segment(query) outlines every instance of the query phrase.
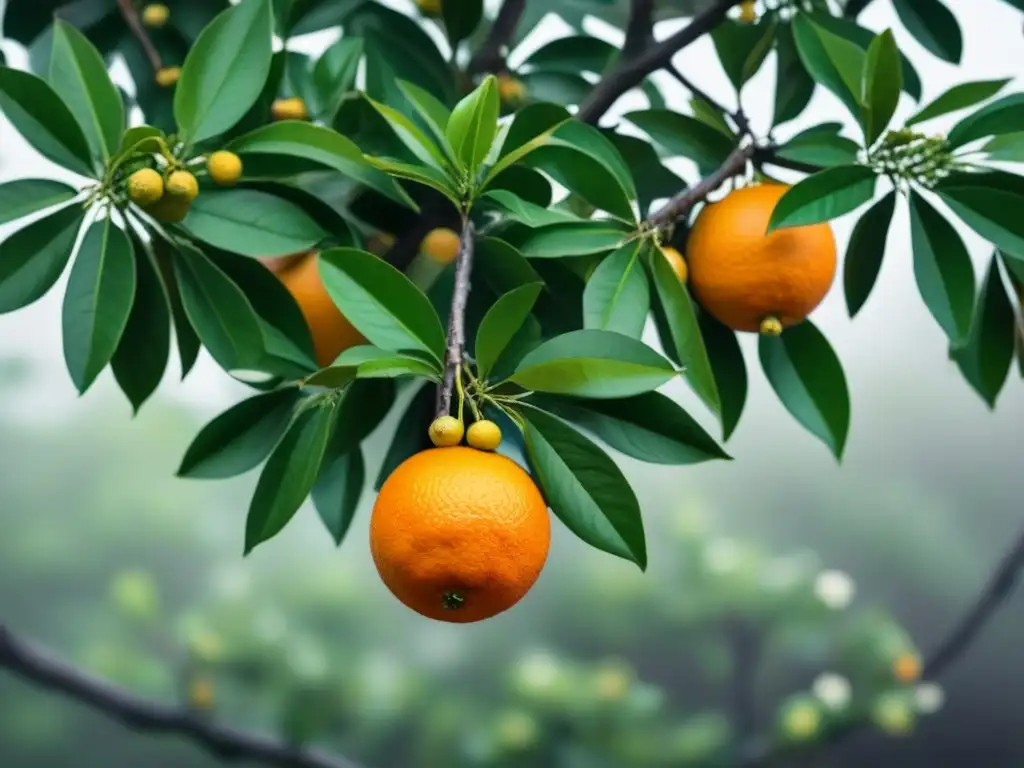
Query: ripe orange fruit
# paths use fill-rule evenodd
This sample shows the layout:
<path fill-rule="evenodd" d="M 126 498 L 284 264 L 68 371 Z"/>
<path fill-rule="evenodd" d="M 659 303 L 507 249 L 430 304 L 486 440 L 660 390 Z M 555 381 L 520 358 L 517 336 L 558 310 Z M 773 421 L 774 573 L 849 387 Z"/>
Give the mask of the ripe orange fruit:
<path fill-rule="evenodd" d="M 271 111 L 272 117 L 276 120 L 304 120 L 308 119 L 308 109 L 303 99 L 298 97 L 276 99 L 271 106 Z"/>
<path fill-rule="evenodd" d="M 671 246 L 667 246 L 660 249 L 672 267 L 677 277 L 682 283 L 686 283 L 688 278 L 688 270 L 686 262 L 683 257 L 677 249 Z"/>
<path fill-rule="evenodd" d="M 457 258 L 461 244 L 459 235 L 450 228 L 439 227 L 430 231 L 424 238 L 420 247 L 422 251 L 435 261 L 446 266 Z"/>
<path fill-rule="evenodd" d="M 520 80 L 509 74 L 503 73 L 498 76 L 498 88 L 500 101 L 507 104 L 516 105 L 523 101 L 527 94 L 527 89 L 524 83 Z"/>
<path fill-rule="evenodd" d="M 407 459 L 386 480 L 374 505 L 370 530 L 371 553 L 383 582 L 403 604 L 423 615 L 437 620 L 462 623 L 478 621 L 495 615 L 515 605 L 535 583 L 547 559 L 550 541 L 550 522 L 545 501 L 529 475 L 513 461 L 501 455 L 461 446 L 426 450 Z"/>
<path fill-rule="evenodd" d="M 308 252 L 299 256 L 279 267 L 270 267 L 294 297 L 300 308 L 310 329 L 318 364 L 323 367 L 328 366 L 346 349 L 366 343 L 366 339 L 351 324 L 334 303 L 321 280 L 318 268 L 318 253 Z"/>
<path fill-rule="evenodd" d="M 722 200 L 705 207 L 698 217 L 690 234 L 687 250 L 690 285 L 700 303 L 721 322 L 735 330 L 757 332 L 764 326 L 769 331 L 799 323 L 822 301 L 830 288 L 836 272 L 836 243 L 828 223 L 784 229 L 766 234 L 771 215 L 777 202 L 790 187 L 776 184 L 762 184 L 733 191 Z"/>

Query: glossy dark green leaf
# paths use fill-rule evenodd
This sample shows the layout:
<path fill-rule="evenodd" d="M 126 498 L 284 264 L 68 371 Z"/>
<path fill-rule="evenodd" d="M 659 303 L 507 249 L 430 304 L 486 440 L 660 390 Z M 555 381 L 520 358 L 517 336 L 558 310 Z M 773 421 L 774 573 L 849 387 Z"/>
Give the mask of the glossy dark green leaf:
<path fill-rule="evenodd" d="M 993 256 L 978 300 L 971 331 L 965 345 L 950 351 L 965 378 L 991 408 L 995 408 L 996 401 L 1004 385 L 1014 357 L 1016 316 L 1002 279 L 997 256 Z"/>
<path fill-rule="evenodd" d="M 186 57 L 174 94 L 174 114 L 182 138 L 189 142 L 198 142 L 223 134 L 239 122 L 260 95 L 270 71 L 272 54 L 273 17 L 270 0 L 244 0 L 221 13 L 204 30 Z"/>
<path fill-rule="evenodd" d="M 604 40 L 588 35 L 573 35 L 556 39 L 542 46 L 528 56 L 522 63 L 522 67 L 530 67 L 540 70 L 576 74 L 583 71 L 601 74 L 618 53 L 616 48 Z"/>
<path fill-rule="evenodd" d="M 524 200 L 508 190 L 493 188 L 482 196 L 480 200 L 481 204 L 499 211 L 505 219 L 517 221 L 529 227 L 537 228 L 549 225 L 572 223 L 577 223 L 581 221 L 577 216 L 558 210 L 553 209 Z"/>
<path fill-rule="evenodd" d="M 321 466 L 332 429 L 336 400 L 331 397 L 309 399 L 302 403 L 280 440 L 272 451 L 261 473 L 249 509 L 246 525 L 245 554 L 249 553 L 257 546 L 278 534 L 293 517 L 313 488 Z"/>
<path fill-rule="evenodd" d="M 986 137 L 1018 132 L 1024 124 L 1024 94 L 1016 93 L 1004 97 L 985 106 L 961 120 L 949 133 L 948 141 L 951 148 L 956 148 Z"/>
<path fill-rule="evenodd" d="M 327 233 L 304 211 L 292 202 L 267 193 L 251 189 L 231 189 L 227 190 L 206 190 L 196 198 L 184 223 L 185 229 L 196 238 L 219 249 L 252 257 L 268 257 L 288 255 L 310 250 L 327 237 Z"/>
<path fill-rule="evenodd" d="M 526 419 L 525 435 L 529 462 L 540 487 L 551 509 L 568 528 L 587 544 L 635 563 L 643 570 L 647 564 L 646 545 L 640 508 L 635 495 L 621 471 L 607 454 L 591 441 L 559 419 L 543 412 L 530 409 L 523 414 Z"/>
<path fill-rule="evenodd" d="M 429 427 L 436 415 L 435 397 L 436 387 L 428 384 L 420 387 L 409 403 L 399 421 L 393 438 L 386 453 L 381 469 L 374 484 L 375 490 L 379 490 L 393 471 L 409 457 L 432 447 L 428 432 Z"/>
<path fill-rule="evenodd" d="M 861 121 L 864 128 L 867 146 L 873 145 L 886 129 L 897 109 L 902 89 L 902 78 L 900 52 L 891 30 L 886 30 L 874 39 L 866 54 L 863 77 L 863 97 L 864 109 Z"/>
<path fill-rule="evenodd" d="M 71 205 L 58 210 L 24 227 L 0 242 L 0 313 L 10 312 L 25 307 L 42 297 L 54 284 L 60 276 L 69 260 L 84 218 L 84 212 L 77 206 Z"/>
<path fill-rule="evenodd" d="M 224 479 L 236 476 L 253 469 L 265 460 L 282 436 L 291 418 L 292 411 L 300 396 L 298 388 L 290 387 L 253 396 L 231 407 L 204 426 L 188 448 L 177 473 L 179 477 L 199 479 Z"/>
<path fill-rule="evenodd" d="M 352 141 L 334 131 L 305 122 L 286 121 L 262 127 L 231 142 L 228 148 L 241 155 L 252 154 L 282 155 L 310 160 L 334 170 L 367 186 L 394 201 L 415 209 L 415 204 L 404 190 L 392 179 L 366 161 L 359 149 Z"/>
<path fill-rule="evenodd" d="M 161 241 L 152 241 L 157 268 L 167 288 L 175 339 L 181 370 L 181 379 L 184 380 L 196 362 L 201 345 L 199 338 L 188 317 L 181 299 L 181 290 L 172 260 L 166 247 Z"/>
<path fill-rule="evenodd" d="M 654 142 L 664 148 L 668 153 L 688 158 L 695 161 L 703 174 L 719 167 L 732 151 L 735 141 L 725 136 L 718 130 L 694 118 L 667 110 L 647 110 L 628 114 L 624 117 L 649 135 Z"/>
<path fill-rule="evenodd" d="M 810 176 L 788 190 L 778 202 L 773 212 L 768 231 L 789 227 L 808 225 L 829 221 L 856 209 L 873 198 L 877 182 L 876 172 L 864 166 L 849 165 L 830 168 Z"/>
<path fill-rule="evenodd" d="M 288 19 L 289 32 L 291 36 L 303 35 L 334 27 L 346 21 L 350 13 L 364 4 L 365 0 L 292 0 L 292 5 Z"/>
<path fill-rule="evenodd" d="M 107 73 L 106 66 L 100 54 L 84 35 L 64 20 L 57 19 L 55 23 L 49 75 L 50 84 L 72 112 L 83 132 L 95 158 L 106 161 L 116 152 L 124 130 L 125 114 L 122 99 Z"/>
<path fill-rule="evenodd" d="M 929 51 L 943 60 L 956 64 L 960 62 L 963 49 L 963 42 L 961 30 L 956 18 L 945 4 L 939 0 L 893 0 L 894 7 L 901 21 L 908 31 Z"/>
<path fill-rule="evenodd" d="M 856 316 L 867 300 L 876 282 L 883 260 L 889 230 L 896 204 L 896 194 L 895 189 L 876 203 L 861 217 L 854 229 L 849 242 L 844 263 L 844 287 L 847 305 L 851 318 Z"/>
<path fill-rule="evenodd" d="M 721 418 L 724 440 L 728 440 L 738 424 L 744 408 L 747 394 L 748 380 L 744 358 L 735 332 L 718 321 L 707 312 L 702 312 L 698 318 L 700 331 L 702 335 L 721 403 Z"/>
<path fill-rule="evenodd" d="M 345 316 L 372 344 L 389 351 L 418 350 L 428 353 L 439 363 L 444 357 L 445 333 L 440 321 L 429 300 L 403 273 L 373 254 L 350 248 L 334 248 L 320 254 L 320 273 L 329 294 Z"/>
<path fill-rule="evenodd" d="M 567 256 L 585 255 L 612 250 L 622 245 L 629 235 L 626 228 L 614 221 L 605 221 L 594 220 L 575 223 L 554 224 L 534 229 L 519 245 L 519 249 L 523 255 L 529 258 L 559 258 Z"/>
<path fill-rule="evenodd" d="M 798 53 L 806 70 L 816 82 L 821 84 L 839 98 L 855 117 L 859 118 L 861 109 L 861 77 L 865 55 L 864 50 L 842 37 L 819 26 L 801 13 L 792 20 L 792 29 Z"/>
<path fill-rule="evenodd" d="M 61 182 L 49 179 L 19 179 L 0 184 L 0 224 L 4 224 L 67 201 L 78 195 L 77 190 Z"/>
<path fill-rule="evenodd" d="M 332 123 L 343 98 L 354 90 L 359 66 L 364 53 L 364 43 L 361 39 L 353 37 L 343 37 L 327 48 L 316 62 L 312 77 L 322 107 L 320 117 L 327 124 Z"/>
<path fill-rule="evenodd" d="M 461 205 L 461 195 L 456 185 L 446 173 L 431 167 L 401 162 L 378 157 L 367 157 L 368 161 L 376 168 L 394 177 L 409 180 L 432 188 L 443 194 L 456 206 Z"/>
<path fill-rule="evenodd" d="M 481 188 L 486 188 L 506 169 L 523 160 L 536 150 L 549 144 L 556 129 L 571 119 L 565 108 L 554 104 L 541 103 L 528 105 L 517 112 L 502 140 L 497 161 L 488 171 Z"/>
<path fill-rule="evenodd" d="M 1024 131 L 996 136 L 986 143 L 982 150 L 988 154 L 989 159 L 993 160 L 1015 162 L 1024 162 Z"/>
<path fill-rule="evenodd" d="M 258 370 L 264 358 L 265 342 L 259 318 L 243 291 L 199 250 L 189 246 L 182 246 L 175 255 L 174 267 L 183 307 L 191 325 L 215 361 L 227 371 L 244 370 Z"/>
<path fill-rule="evenodd" d="M 535 70 L 518 75 L 528 101 L 535 103 L 553 103 L 563 105 L 577 105 L 582 103 L 593 89 L 593 85 L 583 75 L 557 71 Z"/>
<path fill-rule="evenodd" d="M 345 386 L 354 379 L 378 379 L 399 378 L 408 376 L 426 378 L 436 382 L 440 381 L 441 371 L 439 364 L 411 354 L 403 354 L 381 349 L 369 345 L 348 348 L 328 367 L 307 378 L 306 383 L 310 385 L 338 388 Z"/>
<path fill-rule="evenodd" d="M 347 453 L 335 456 L 329 454 L 325 456 L 311 493 L 313 503 L 321 520 L 337 546 L 342 543 L 357 510 L 366 480 L 366 470 L 362 450 L 357 447 Z"/>
<path fill-rule="evenodd" d="M 776 25 L 772 17 L 764 16 L 758 24 L 750 24 L 731 19 L 727 19 L 714 28 L 711 34 L 719 59 L 726 74 L 733 86 L 738 92 L 757 73 L 771 49 L 774 41 Z"/>
<path fill-rule="evenodd" d="M 650 307 L 650 291 L 642 263 L 643 241 L 636 240 L 621 247 L 607 256 L 599 263 L 587 282 L 583 297 L 583 327 L 613 331 L 639 339 L 642 335 Z"/>
<path fill-rule="evenodd" d="M 528 390 L 602 399 L 632 396 L 653 390 L 673 379 L 677 374 L 671 363 L 645 344 L 629 337 L 610 331 L 588 329 L 567 333 L 548 340 L 525 356 L 511 377 L 512 381 Z"/>
<path fill-rule="evenodd" d="M 647 258 L 653 278 L 656 293 L 669 330 L 676 357 L 684 368 L 684 377 L 687 383 L 716 416 L 721 415 L 721 401 L 706 347 L 697 320 L 693 303 L 686 288 L 681 282 L 669 262 L 661 253 L 650 248 Z"/>
<path fill-rule="evenodd" d="M 833 167 L 843 165 L 851 165 L 857 162 L 860 147 L 857 143 L 840 135 L 821 131 L 809 131 L 797 135 L 776 150 L 776 154 L 782 158 L 823 167 Z"/>
<path fill-rule="evenodd" d="M 126 326 L 111 361 L 111 369 L 120 388 L 128 399 L 136 413 L 156 390 L 166 371 L 171 343 L 171 311 L 167 289 L 144 243 L 133 237 L 132 242 L 135 263 L 136 285 L 134 298 Z"/>
<path fill-rule="evenodd" d="M 441 4 L 443 21 L 448 39 L 453 45 L 471 36 L 478 26 L 483 18 L 483 0 L 461 0 L 461 2 Z"/>
<path fill-rule="evenodd" d="M 536 402 L 544 409 L 552 412 L 594 434 L 613 448 L 629 456 L 648 463 L 668 465 L 690 465 L 714 459 L 726 459 L 730 458 L 711 436 L 680 406 L 670 398 L 658 392 L 651 392 L 629 398 L 606 400 L 576 400 L 561 398 L 546 398 Z"/>
<path fill-rule="evenodd" d="M 918 287 L 930 312 L 946 333 L 953 345 L 958 345 L 966 339 L 971 327 L 975 292 L 975 276 L 967 249 L 954 227 L 918 193 L 912 192 L 910 196 L 910 212 L 915 274 Z"/>
<path fill-rule="evenodd" d="M 92 224 L 85 234 L 72 268 L 63 302 L 62 319 L 64 357 L 71 377 L 79 393 L 84 393 L 110 361 L 125 329 L 135 295 L 135 262 L 131 243 L 125 233 L 108 218 Z"/>
<path fill-rule="evenodd" d="M 1012 254 L 1024 254 L 1024 218 L 1020 214 L 1024 201 L 1024 177 L 1000 171 L 992 171 L 980 173 L 956 173 L 939 182 L 935 190 L 949 207 L 969 226 L 988 241 Z"/>
<path fill-rule="evenodd" d="M 46 158 L 72 171 L 88 176 L 94 175 L 94 168 L 88 143 L 78 123 L 65 103 L 45 81 L 29 73 L 0 66 L 0 111 L 29 144 Z"/>
<path fill-rule="evenodd" d="M 500 105 L 497 80 L 494 76 L 488 76 L 477 88 L 461 100 L 453 110 L 446 126 L 446 137 L 457 158 L 472 178 L 489 153 L 496 136 Z"/>
<path fill-rule="evenodd" d="M 801 60 L 793 36 L 790 24 L 780 24 L 776 33 L 777 72 L 774 104 L 773 125 L 777 125 L 794 119 L 803 113 L 812 98 L 815 86 L 815 82 L 808 73 Z"/>
<path fill-rule="evenodd" d="M 842 365 L 828 341 L 812 322 L 806 320 L 800 324 L 789 328 L 780 337 L 760 336 L 759 348 L 761 364 L 772 387 L 786 408 L 801 425 L 828 445 L 836 457 L 841 459 L 849 431 L 851 412 L 850 397 Z"/>
<path fill-rule="evenodd" d="M 420 163 L 439 172 L 447 173 L 448 160 L 444 152 L 435 140 L 423 130 L 411 119 L 403 113 L 388 105 L 366 97 L 368 101 L 387 123 L 396 136 Z"/>
<path fill-rule="evenodd" d="M 454 161 L 454 155 L 444 133 L 452 112 L 429 92 L 412 83 L 400 81 L 398 87 L 421 120 L 425 124 L 434 140 L 443 151 Z"/>
<path fill-rule="evenodd" d="M 648 141 L 634 137 L 608 131 L 604 134 L 611 140 L 632 171 L 636 184 L 637 198 L 642 216 L 646 217 L 654 200 L 671 197 L 686 186 L 686 182 L 675 173 L 663 165 L 654 148 Z"/>
<path fill-rule="evenodd" d="M 949 89 L 920 110 L 905 123 L 908 127 L 949 113 L 970 107 L 994 96 L 1010 82 L 1007 78 L 997 80 L 976 81 L 958 84 Z"/>
<path fill-rule="evenodd" d="M 541 282 L 526 284 L 512 290 L 500 297 L 488 311 L 481 322 L 477 332 L 475 350 L 479 377 L 486 380 L 494 366 L 529 316 L 543 287 Z"/>

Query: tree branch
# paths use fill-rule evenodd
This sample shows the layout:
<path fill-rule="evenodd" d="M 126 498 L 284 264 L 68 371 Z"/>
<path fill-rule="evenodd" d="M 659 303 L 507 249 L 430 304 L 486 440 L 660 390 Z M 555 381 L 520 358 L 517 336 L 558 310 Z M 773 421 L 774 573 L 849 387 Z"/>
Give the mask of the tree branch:
<path fill-rule="evenodd" d="M 741 135 L 752 135 L 752 130 L 748 119 L 741 105 L 735 112 L 729 110 L 720 102 L 715 99 L 685 76 L 679 68 L 670 63 L 666 68 L 694 97 L 705 102 L 718 111 L 732 119 Z"/>
<path fill-rule="evenodd" d="M 621 56 L 625 59 L 631 59 L 635 57 L 653 41 L 654 7 L 654 0 L 631 0 L 631 12 L 625 32 L 625 39 Z"/>
<path fill-rule="evenodd" d="M 160 55 L 148 35 L 131 0 L 117 0 L 118 7 L 126 23 L 139 42 L 154 71 L 158 71 L 163 68 L 163 63 Z"/>
<path fill-rule="evenodd" d="M 471 288 L 471 278 L 475 233 L 474 227 L 468 216 L 464 216 L 459 251 L 456 264 L 453 293 L 447 331 L 447 342 L 444 377 L 437 396 L 437 416 L 450 415 L 456 378 L 463 361 L 463 354 L 465 343 L 465 316 L 469 293 Z"/>
<path fill-rule="evenodd" d="M 693 17 L 689 25 L 661 42 L 651 46 L 643 53 L 631 59 L 622 58 L 617 66 L 608 73 L 580 106 L 577 117 L 587 123 L 596 124 L 608 109 L 627 91 L 641 84 L 647 75 L 668 65 L 675 54 L 713 29 L 726 18 L 727 11 L 740 0 L 715 0 L 708 8 Z"/>
<path fill-rule="evenodd" d="M 647 218 L 647 222 L 650 226 L 660 229 L 670 227 L 679 219 L 689 214 L 690 210 L 729 179 L 743 172 L 748 160 L 753 157 L 756 151 L 753 144 L 735 149 L 718 169 L 695 185 L 684 189 L 659 210 Z"/>
<path fill-rule="evenodd" d="M 526 0 L 505 0 L 497 15 L 486 40 L 470 61 L 467 68 L 468 74 L 479 74 L 485 72 L 495 72 L 505 69 L 505 53 L 503 49 L 507 47 L 513 38 L 526 6 Z"/>
<path fill-rule="evenodd" d="M 185 708 L 180 708 L 144 699 L 75 668 L 35 647 L 0 624 L 0 667 L 37 686 L 75 700 L 132 729 L 143 732 L 182 736 L 223 761 L 251 761 L 278 768 L 361 768 L 349 760 L 284 744 L 264 736 L 217 725 Z"/>

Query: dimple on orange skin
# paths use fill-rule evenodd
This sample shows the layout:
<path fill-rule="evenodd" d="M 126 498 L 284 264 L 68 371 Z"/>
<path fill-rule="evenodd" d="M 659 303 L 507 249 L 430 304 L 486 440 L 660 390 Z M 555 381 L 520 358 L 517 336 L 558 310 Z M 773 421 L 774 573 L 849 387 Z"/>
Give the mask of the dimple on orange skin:
<path fill-rule="evenodd" d="M 724 324 L 738 331 L 758 332 L 765 318 L 777 318 L 785 328 L 803 321 L 825 298 L 834 280 L 837 262 L 835 236 L 827 223 L 766 232 L 775 204 L 790 187 L 776 184 L 762 184 L 733 191 L 719 202 L 708 205 L 699 215 L 690 234 L 687 249 L 690 285 L 701 305 Z"/>
<path fill-rule="evenodd" d="M 376 500 L 370 524 L 371 553 L 383 582 L 402 603 L 423 615 L 441 621 L 463 623 L 476 622 L 500 613 L 516 605 L 535 583 L 546 563 L 550 542 L 550 519 L 544 499 L 528 474 L 507 457 L 466 447 L 428 449 L 409 458 L 388 477 Z"/>

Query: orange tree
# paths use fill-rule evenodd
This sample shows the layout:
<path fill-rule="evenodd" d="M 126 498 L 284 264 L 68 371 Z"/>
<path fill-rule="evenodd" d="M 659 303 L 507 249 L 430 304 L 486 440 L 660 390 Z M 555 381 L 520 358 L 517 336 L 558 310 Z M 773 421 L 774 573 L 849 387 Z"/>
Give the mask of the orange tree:
<path fill-rule="evenodd" d="M 747 394 L 746 364 L 735 334 L 760 331 L 758 362 L 787 410 L 841 458 L 852 408 L 841 362 L 809 315 L 832 285 L 838 259 L 829 220 L 864 208 L 842 261 L 842 284 L 852 317 L 872 293 L 897 203 L 910 219 L 912 255 L 920 296 L 948 339 L 950 354 L 973 389 L 993 405 L 1012 366 L 1024 265 L 1024 179 L 990 164 L 1020 158 L 1021 94 L 1003 95 L 1008 80 L 959 83 L 899 125 L 892 122 L 903 95 L 920 100 L 923 84 L 890 30 L 869 30 L 856 21 L 867 1 L 619 0 L 507 1 L 488 19 L 481 0 L 424 1 L 409 15 L 370 0 L 255 0 L 153 4 L 10 0 L 4 33 L 27 46 L 31 72 L 0 67 L 0 109 L 34 149 L 83 180 L 19 179 L 0 186 L 0 222 L 32 216 L 0 245 L 0 311 L 13 312 L 41 298 L 71 264 L 63 306 L 64 354 L 73 383 L 83 393 L 108 365 L 134 408 L 141 407 L 165 374 L 173 336 L 184 375 L 201 349 L 256 393 L 207 424 L 186 452 L 181 476 L 227 478 L 263 465 L 245 524 L 245 553 L 280 533 L 308 496 L 339 544 L 367 487 L 380 490 L 410 456 L 467 439 L 474 449 L 500 451 L 523 468 L 561 522 L 589 545 L 647 567 L 647 549 L 639 503 L 621 471 L 595 439 L 641 461 L 675 466 L 728 457 L 722 446 L 738 424 Z M 505 584 L 500 563 L 464 565 L 475 548 L 458 515 L 419 517 L 431 496 L 391 493 L 415 535 L 377 567 L 402 581 L 424 579 L 453 620 L 474 590 L 521 593 L 528 583 Z M 935 56 L 956 64 L 962 52 L 961 28 L 942 0 L 891 0 L 904 28 Z M 730 110 L 672 65 L 675 53 L 709 34 L 740 106 Z M 771 131 L 759 135 L 742 109 L 741 91 L 773 53 L 778 73 Z M 551 11 L 578 29 L 511 63 L 507 55 Z M 830 92 L 850 113 L 850 121 L 792 129 L 818 87 Z M 716 421 L 721 440 L 658 389 L 681 375 Z M 381 467 L 366 467 L 361 444 L 397 408 L 393 440 Z M 952 217 L 991 241 L 995 251 L 979 281 Z M 343 35 L 314 59 L 288 49 L 290 37 L 339 26 Z M 654 75 L 665 70 L 693 95 L 686 108 L 670 108 Z M 624 31 L 621 48 L 582 31 L 586 15 L 601 17 Z M 637 89 L 649 104 L 614 123 L 601 120 L 620 97 Z M 120 53 L 132 77 L 131 96 L 111 82 L 107 64 Z M 921 132 L 926 121 L 957 111 L 964 116 L 945 137 Z M 678 32 L 656 40 L 653 22 L 673 16 L 693 17 Z M 686 180 L 663 162 L 680 156 L 694 162 L 702 178 Z M 506 521 L 496 517 L 480 527 L 498 554 Z M 779 167 L 805 176 L 790 187 L 772 177 Z M 529 556 L 547 557 L 546 530 Z M 651 325 L 657 346 L 642 338 Z"/>

